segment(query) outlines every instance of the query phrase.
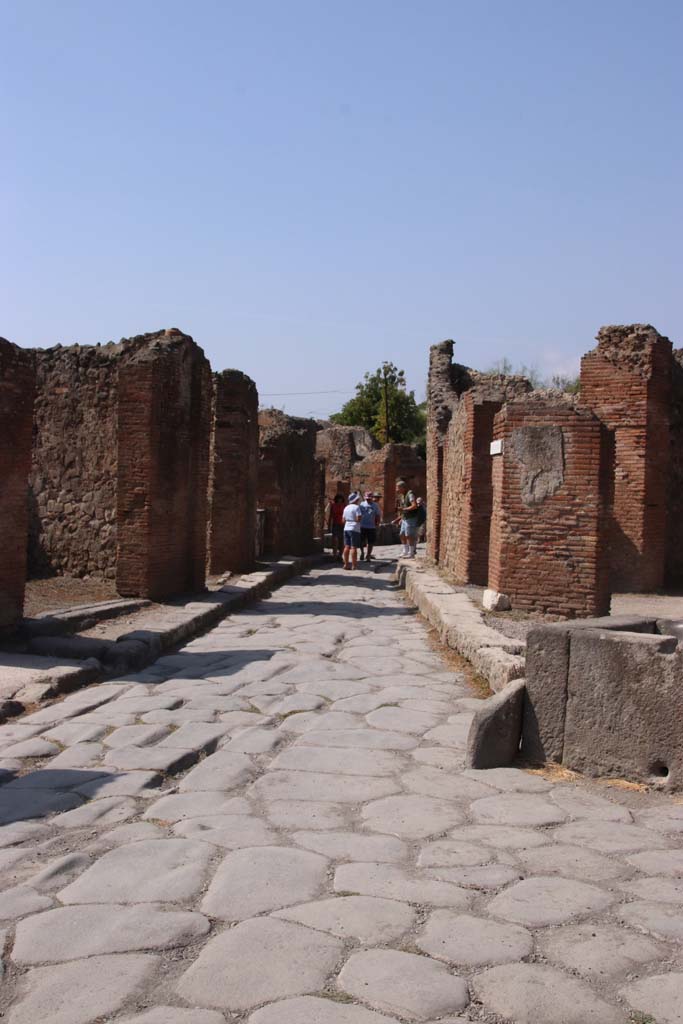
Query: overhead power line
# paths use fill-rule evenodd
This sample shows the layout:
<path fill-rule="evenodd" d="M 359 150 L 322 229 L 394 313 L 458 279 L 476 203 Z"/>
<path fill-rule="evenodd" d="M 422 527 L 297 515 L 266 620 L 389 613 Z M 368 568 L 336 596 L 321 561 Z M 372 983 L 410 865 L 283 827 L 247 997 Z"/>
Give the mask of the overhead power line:
<path fill-rule="evenodd" d="M 298 396 L 307 396 L 329 394 L 349 394 L 353 389 L 347 389 L 345 390 L 331 390 L 315 391 L 299 392 L 277 393 L 261 393 L 261 397 L 275 397 Z"/>

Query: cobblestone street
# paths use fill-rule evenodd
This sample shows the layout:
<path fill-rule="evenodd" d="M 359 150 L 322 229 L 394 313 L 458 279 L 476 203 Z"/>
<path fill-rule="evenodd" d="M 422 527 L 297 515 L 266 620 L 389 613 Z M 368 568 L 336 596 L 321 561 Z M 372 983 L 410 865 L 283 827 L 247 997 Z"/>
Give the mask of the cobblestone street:
<path fill-rule="evenodd" d="M 680 1024 L 683 1018 L 683 804 L 679 798 L 512 769 L 464 770 L 465 739 L 478 697 L 433 647 L 424 624 L 391 581 L 391 565 L 375 564 L 376 571 L 324 567 L 296 579 L 138 675 L 80 690 L 58 703 L 0 727 L 0 767 L 8 780 L 0 789 L 0 925 L 5 931 L 5 970 L 0 1006 L 8 1024 L 226 1024 L 388 1024 L 399 1021 L 548 1024 Z"/>

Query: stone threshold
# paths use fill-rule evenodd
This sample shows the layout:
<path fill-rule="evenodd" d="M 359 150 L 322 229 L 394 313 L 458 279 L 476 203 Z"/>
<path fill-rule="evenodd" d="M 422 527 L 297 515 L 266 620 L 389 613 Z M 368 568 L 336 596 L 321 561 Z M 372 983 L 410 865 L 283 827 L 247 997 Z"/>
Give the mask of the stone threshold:
<path fill-rule="evenodd" d="M 461 654 L 487 682 L 493 691 L 498 692 L 513 680 L 524 678 L 526 642 L 505 635 L 487 624 L 481 610 L 467 594 L 454 588 L 440 574 L 437 569 L 428 565 L 422 558 L 411 560 L 399 560 L 395 576 L 396 581 L 406 592 L 407 596 L 437 631 L 441 642 Z"/>
<path fill-rule="evenodd" d="M 234 582 L 163 605 L 151 606 L 149 619 L 142 627 L 121 636 L 109 647 L 106 667 L 98 658 L 90 657 L 82 660 L 0 652 L 0 722 L 84 686 L 142 669 L 167 651 L 205 632 L 230 614 L 261 598 L 274 588 L 294 576 L 305 572 L 325 560 L 325 556 L 316 554 L 308 556 L 286 556 L 272 561 L 260 560 L 257 571 L 243 574 Z"/>

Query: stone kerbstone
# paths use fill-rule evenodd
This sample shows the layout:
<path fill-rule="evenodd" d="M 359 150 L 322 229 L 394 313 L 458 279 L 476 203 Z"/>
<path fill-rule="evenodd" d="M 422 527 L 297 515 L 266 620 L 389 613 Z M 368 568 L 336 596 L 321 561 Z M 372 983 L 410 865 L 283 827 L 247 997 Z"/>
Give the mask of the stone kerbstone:
<path fill-rule="evenodd" d="M 325 858 L 311 852 L 282 847 L 256 847 L 235 851 L 227 855 L 219 867 L 201 904 L 202 910 L 212 916 L 225 920 L 239 921 L 273 909 L 312 899 L 318 892 L 325 878 L 328 862 Z"/>
<path fill-rule="evenodd" d="M 330 933 L 342 939 L 354 938 L 359 942 L 374 945 L 393 942 L 413 927 L 416 917 L 415 912 L 403 903 L 392 900 L 362 896 L 347 896 L 319 900 L 311 903 L 286 908 L 273 913 L 273 917 L 294 921 L 311 928 Z"/>
<path fill-rule="evenodd" d="M 614 901 L 614 896 L 586 883 L 562 878 L 552 878 L 536 877 L 519 882 L 497 896 L 488 904 L 487 911 L 490 915 L 532 927 L 542 927 L 564 923 L 572 918 L 605 909 Z"/>
<path fill-rule="evenodd" d="M 444 967 L 427 958 L 396 950 L 376 949 L 356 953 L 351 956 L 338 976 L 338 984 L 341 989 L 382 1011 L 422 1021 L 460 1011 L 469 1003 L 468 987 L 464 979 L 454 976 Z"/>
<path fill-rule="evenodd" d="M 642 979 L 622 989 L 621 994 L 634 1009 L 649 1015 L 659 1024 L 679 1024 L 683 1018 L 681 1007 L 683 1007 L 683 973 L 669 973 Z"/>
<path fill-rule="evenodd" d="M 79 878 L 59 893 L 61 903 L 127 903 L 176 902 L 188 900 L 201 889 L 212 850 L 207 844 L 181 839 L 159 840 L 145 840 L 116 848 L 105 854 Z"/>
<path fill-rule="evenodd" d="M 486 965 L 520 961 L 534 950 L 532 935 L 524 928 L 514 925 L 506 925 L 467 915 L 459 915 L 448 910 L 437 910 L 431 914 L 428 921 L 416 943 L 419 948 L 429 955 L 448 962 L 472 968 Z"/>
<path fill-rule="evenodd" d="M 516 758 L 519 752 L 522 728 L 522 718 L 525 690 L 525 681 L 521 679 L 507 684 L 502 690 L 484 702 L 482 706 L 476 711 L 468 734 L 466 760 L 468 767 L 475 769 L 488 769 L 506 767 Z"/>
<path fill-rule="evenodd" d="M 206 945 L 195 962 L 181 978 L 177 986 L 180 996 L 194 1005 L 219 1007 L 234 1012 L 243 1012 L 262 1003 L 318 991 L 324 987 L 328 975 L 337 963 L 343 948 L 341 941 L 327 934 L 274 918 L 261 918 L 246 921 L 220 934 Z"/>
<path fill-rule="evenodd" d="M 17 993 L 17 1000 L 8 1013 L 8 1024 L 34 1024 L 38 1021 L 48 1021 L 52 1024 L 88 1024 L 115 1013 L 150 981 L 158 967 L 158 957 L 150 955 L 125 955 L 92 957 L 63 965 L 35 968 L 20 978 Z"/>
<path fill-rule="evenodd" d="M 419 795 L 408 795 L 404 796 L 394 796 L 369 802 L 362 810 L 364 828 L 374 831 L 393 834 L 408 839 L 419 839 L 440 833 L 463 822 L 463 813 L 450 802 Z"/>
<path fill-rule="evenodd" d="M 663 947 L 652 940 L 624 929 L 609 925 L 582 924 L 544 933 L 539 937 L 539 948 L 548 959 L 568 969 L 597 980 L 604 977 L 638 970 L 641 965 L 664 955 Z"/>
<path fill-rule="evenodd" d="M 37 964 L 43 962 L 61 962 L 96 955 L 131 952 L 148 949 L 161 949 L 186 945 L 208 933 L 210 925 L 206 918 L 197 913 L 163 911 L 149 905 L 130 907 L 100 904 L 89 906 L 60 907 L 31 917 L 19 923 L 12 955 L 15 962 L 22 964 Z"/>
<path fill-rule="evenodd" d="M 618 1010 L 604 1001 L 585 984 L 553 968 L 534 964 L 520 963 L 494 967 L 476 976 L 472 982 L 474 992 L 486 1009 L 518 1024 L 580 1024 L 624 1024 L 623 1010 Z"/>
<path fill-rule="evenodd" d="M 354 863 L 341 865 L 335 873 L 334 884 L 335 891 L 341 894 L 353 893 L 439 907 L 451 907 L 462 910 L 468 908 L 470 897 L 467 891 L 449 883 L 427 878 L 422 875 L 413 876 L 409 871 L 396 865 L 386 864 Z"/>
<path fill-rule="evenodd" d="M 394 1024 L 394 1019 L 357 1005 L 344 1004 L 328 999 L 310 996 L 305 996 L 282 1001 L 258 1010 L 249 1017 L 249 1024 Z"/>

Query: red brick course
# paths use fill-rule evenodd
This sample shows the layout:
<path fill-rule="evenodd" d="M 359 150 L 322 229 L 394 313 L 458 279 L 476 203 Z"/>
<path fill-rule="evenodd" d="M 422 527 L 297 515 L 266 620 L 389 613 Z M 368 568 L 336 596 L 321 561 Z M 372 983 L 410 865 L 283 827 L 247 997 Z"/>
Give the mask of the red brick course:
<path fill-rule="evenodd" d="M 34 357 L 32 352 L 24 351 L 0 337 L 0 473 L 0 610 L 0 632 L 9 632 L 17 625 L 22 616 L 27 563 L 28 510 L 28 483 L 31 455 L 32 423 L 35 381 Z"/>
<path fill-rule="evenodd" d="M 265 509 L 264 554 L 271 556 L 310 554 L 314 548 L 314 512 L 317 493 L 315 459 L 317 425 L 314 420 L 288 416 L 275 408 L 259 411 L 258 507 Z"/>

